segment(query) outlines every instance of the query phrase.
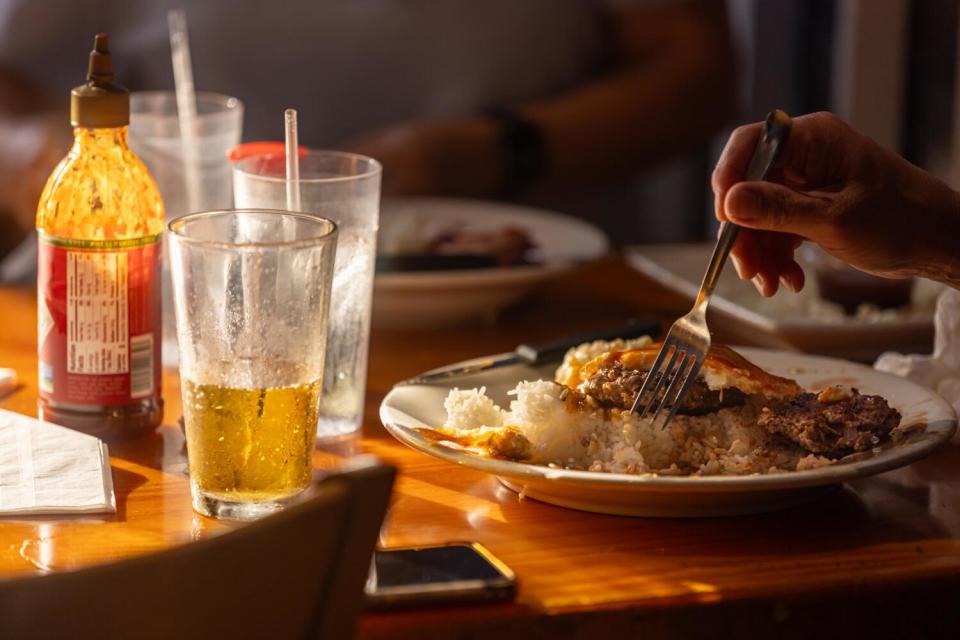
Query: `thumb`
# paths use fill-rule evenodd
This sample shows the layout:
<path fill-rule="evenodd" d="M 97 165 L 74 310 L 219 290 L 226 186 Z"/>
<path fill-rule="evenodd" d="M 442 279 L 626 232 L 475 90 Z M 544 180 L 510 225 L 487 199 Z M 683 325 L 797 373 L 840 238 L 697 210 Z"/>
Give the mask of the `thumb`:
<path fill-rule="evenodd" d="M 779 184 L 768 182 L 744 182 L 733 185 L 724 198 L 724 211 L 729 220 L 744 227 L 791 233 L 802 236 L 809 237 L 812 230 L 821 224 L 825 218 L 827 204 L 824 200 L 798 192 Z"/>

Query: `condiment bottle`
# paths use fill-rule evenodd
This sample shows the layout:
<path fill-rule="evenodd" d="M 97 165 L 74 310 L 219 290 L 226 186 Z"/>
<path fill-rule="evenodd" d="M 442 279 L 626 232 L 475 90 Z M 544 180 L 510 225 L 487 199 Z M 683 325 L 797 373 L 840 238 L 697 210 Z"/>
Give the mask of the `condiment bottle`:
<path fill-rule="evenodd" d="M 128 147 L 129 91 L 113 82 L 114 75 L 106 34 L 97 34 L 89 59 L 87 83 L 71 90 L 71 123 L 74 128 L 74 145 L 49 178 L 39 201 L 36 221 L 39 247 L 38 284 L 38 333 L 40 414 L 43 419 L 107 438 L 128 436 L 153 429 L 163 420 L 160 377 L 161 319 L 160 266 L 164 211 L 159 191 L 148 170 Z"/>

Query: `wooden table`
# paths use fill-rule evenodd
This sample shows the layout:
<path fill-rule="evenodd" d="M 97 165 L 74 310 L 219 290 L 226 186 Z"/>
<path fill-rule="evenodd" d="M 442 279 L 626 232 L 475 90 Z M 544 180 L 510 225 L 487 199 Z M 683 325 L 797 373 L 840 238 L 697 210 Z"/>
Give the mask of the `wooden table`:
<path fill-rule="evenodd" d="M 854 638 L 869 630 L 910 637 L 960 623 L 960 445 L 950 444 L 929 459 L 905 469 L 855 483 L 816 503 L 770 515 L 704 520 L 635 519 L 582 513 L 520 499 L 485 475 L 436 461 L 396 443 L 377 422 L 377 407 L 394 380 L 470 356 L 507 350 L 523 340 L 554 338 L 575 331 L 608 326 L 641 313 L 671 319 L 685 304 L 614 260 L 584 269 L 549 286 L 505 315 L 498 324 L 425 331 L 374 331 L 364 433 L 356 448 L 379 456 L 401 469 L 383 541 L 388 546 L 471 540 L 481 541 L 518 573 L 520 591 L 514 603 L 369 614 L 360 623 L 364 638 L 492 637 L 555 638 L 628 637 L 706 637 L 774 632 L 784 637 L 808 637 L 816 629 Z M 119 511 L 110 517 L 32 518 L 0 521 L 0 576 L 74 568 L 182 544 L 230 526 L 191 512 L 180 431 L 165 425 L 150 437 L 110 446 Z M 17 368 L 24 386 L 0 403 L 5 408 L 36 414 L 35 299 L 31 291 L 1 290 L 0 365 Z M 173 425 L 180 414 L 178 384 L 174 371 L 165 374 L 166 424 Z M 328 464 L 331 457 L 320 451 L 317 466 Z"/>

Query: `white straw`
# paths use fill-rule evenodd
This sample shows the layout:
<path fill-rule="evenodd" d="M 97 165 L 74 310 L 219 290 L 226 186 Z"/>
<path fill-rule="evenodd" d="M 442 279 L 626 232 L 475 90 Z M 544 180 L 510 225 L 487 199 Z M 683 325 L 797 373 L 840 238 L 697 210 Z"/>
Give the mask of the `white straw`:
<path fill-rule="evenodd" d="M 168 20 L 177 107 L 187 193 L 187 205 L 190 212 L 197 211 L 200 207 L 200 195 L 198 150 L 195 135 L 195 124 L 197 115 L 196 96 L 193 78 L 191 58 L 185 13 L 183 9 L 176 9 L 168 11 Z"/>
<path fill-rule="evenodd" d="M 285 118 L 285 140 L 286 162 L 286 190 L 287 210 L 292 211 L 301 211 L 301 198 L 299 180 L 299 157 L 297 123 L 297 111 L 293 109 L 286 109 L 284 114 Z"/>

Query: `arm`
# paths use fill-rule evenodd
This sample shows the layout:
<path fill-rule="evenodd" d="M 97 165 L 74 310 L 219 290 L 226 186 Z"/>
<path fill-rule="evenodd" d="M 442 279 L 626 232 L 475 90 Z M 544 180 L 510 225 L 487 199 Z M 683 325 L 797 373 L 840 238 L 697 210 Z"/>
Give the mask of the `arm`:
<path fill-rule="evenodd" d="M 0 192 L 0 258 L 16 246 L 33 228 L 37 202 L 46 178 L 69 147 L 69 129 L 63 109 L 25 78 L 0 66 L 0 184 L 4 185 Z"/>
<path fill-rule="evenodd" d="M 51 97 L 45 94 L 33 83 L 22 75 L 0 65 L 0 114 L 7 116 L 23 115 L 55 109 L 55 104 Z"/>
<path fill-rule="evenodd" d="M 545 134 L 550 162 L 548 178 L 555 181 L 591 181 L 661 161 L 666 157 L 703 141 L 730 118 L 734 110 L 733 56 L 723 1 L 699 0 L 694 2 L 666 3 L 656 7 L 622 9 L 613 20 L 621 63 L 611 73 L 555 99 L 539 101 L 523 107 L 519 110 L 542 128 Z"/>
<path fill-rule="evenodd" d="M 725 4 L 720 0 L 689 0 L 685 2 L 612 10 L 611 23 L 617 47 L 617 64 L 606 73 L 561 95 L 514 106 L 518 113 L 542 129 L 548 158 L 544 182 L 587 183 L 626 173 L 702 141 L 729 118 L 734 109 L 733 56 L 726 21 Z M 388 192 L 487 196 L 499 193 L 502 182 L 496 125 L 485 117 L 477 116 L 460 120 L 410 122 L 348 143 L 350 149 L 381 159 L 386 168 L 384 189 Z"/>

